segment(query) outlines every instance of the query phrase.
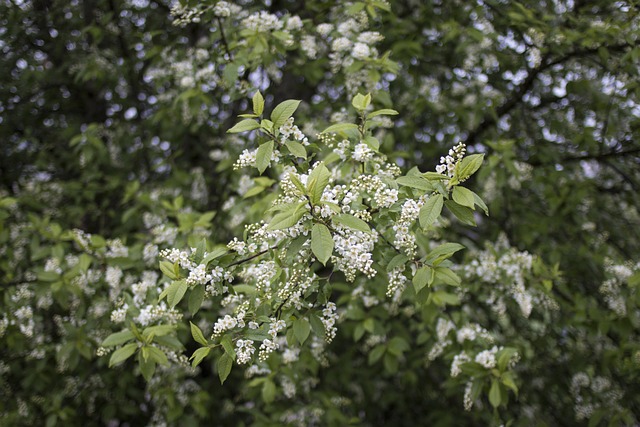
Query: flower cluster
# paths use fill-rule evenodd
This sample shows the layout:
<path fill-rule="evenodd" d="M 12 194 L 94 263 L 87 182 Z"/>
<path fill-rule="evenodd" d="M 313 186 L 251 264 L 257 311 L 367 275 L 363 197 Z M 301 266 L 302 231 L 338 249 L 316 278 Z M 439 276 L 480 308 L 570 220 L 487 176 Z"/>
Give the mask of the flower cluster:
<path fill-rule="evenodd" d="M 640 263 L 633 265 L 632 263 L 622 264 L 614 264 L 611 260 L 607 260 L 605 271 L 608 277 L 600 286 L 599 291 L 603 296 L 606 303 L 610 310 L 616 313 L 617 316 L 622 317 L 627 315 L 627 300 L 630 295 L 635 295 L 637 288 L 629 286 L 628 292 L 625 288 L 630 278 L 634 273 L 634 271 L 640 271 Z"/>
<path fill-rule="evenodd" d="M 298 126 L 294 124 L 294 118 L 290 117 L 279 129 L 279 133 L 280 143 L 283 144 L 287 141 L 291 141 L 291 140 L 300 142 L 304 147 L 309 145 L 308 137 L 300 130 Z"/>
<path fill-rule="evenodd" d="M 614 382 L 611 378 L 603 376 L 596 376 L 590 377 L 586 372 L 579 372 L 573 375 L 571 382 L 570 392 L 574 400 L 574 407 L 575 417 L 577 421 L 583 421 L 591 418 L 597 410 L 605 406 L 609 407 L 614 412 L 623 412 L 619 402 L 623 396 L 623 392 L 619 385 Z"/>
<path fill-rule="evenodd" d="M 526 287 L 526 277 L 531 271 L 535 257 L 526 252 L 520 252 L 510 247 L 503 235 L 494 247 L 489 247 L 485 250 L 476 254 L 470 263 L 464 268 L 463 272 L 468 279 L 476 278 L 482 282 L 492 284 L 492 289 L 486 301 L 498 315 L 502 316 L 506 315 L 506 304 L 504 299 L 505 295 L 511 296 L 518 306 L 523 317 L 529 317 L 535 304 L 550 309 L 554 309 L 558 307 L 553 299 L 541 290 Z"/>
<path fill-rule="evenodd" d="M 496 353 L 500 350 L 496 345 L 490 349 L 482 351 L 475 356 L 475 362 L 479 364 L 488 369 L 494 368 L 496 365 Z"/>
<path fill-rule="evenodd" d="M 426 201 L 426 195 L 417 200 L 411 199 L 407 199 L 402 205 L 400 217 L 393 226 L 395 233 L 394 245 L 396 248 L 405 252 L 407 256 L 412 257 L 416 254 L 417 247 L 415 234 L 412 232 L 411 227 L 418 217 L 420 210 Z"/>
<path fill-rule="evenodd" d="M 284 24 L 276 15 L 269 13 L 265 11 L 259 11 L 242 20 L 241 25 L 242 27 L 253 31 L 260 32 L 274 31 L 279 30 L 283 28 Z"/>
<path fill-rule="evenodd" d="M 335 325 L 338 318 L 336 311 L 337 308 L 334 302 L 328 302 L 322 312 L 323 317 L 321 319 L 325 329 L 325 337 L 326 341 L 330 343 L 335 337 L 337 332 L 337 328 Z"/>
<path fill-rule="evenodd" d="M 264 339 L 260 347 L 258 356 L 260 361 L 265 361 L 273 351 L 277 350 L 280 346 L 277 342 L 276 338 L 279 331 L 285 329 L 286 323 L 282 320 L 278 320 L 275 318 L 271 318 L 271 323 L 269 329 L 268 334 L 271 338 Z"/>
<path fill-rule="evenodd" d="M 464 143 L 460 143 L 451 149 L 446 157 L 441 157 L 440 164 L 436 166 L 436 171 L 441 174 L 448 176 L 449 178 L 453 178 L 456 168 L 457 164 L 461 161 L 464 156 L 466 152 L 466 146 Z"/>
<path fill-rule="evenodd" d="M 238 339 L 236 342 L 237 363 L 242 365 L 247 363 L 252 360 L 253 353 L 255 352 L 254 342 L 252 340 L 248 340 Z"/>
<path fill-rule="evenodd" d="M 337 256 L 332 256 L 332 261 L 338 269 L 345 274 L 347 281 L 353 282 L 358 271 L 370 278 L 376 275 L 376 270 L 372 267 L 373 263 L 373 257 L 372 253 L 375 245 L 378 240 L 378 233 L 374 230 L 369 233 L 347 229 L 339 226 L 333 236 Z"/>

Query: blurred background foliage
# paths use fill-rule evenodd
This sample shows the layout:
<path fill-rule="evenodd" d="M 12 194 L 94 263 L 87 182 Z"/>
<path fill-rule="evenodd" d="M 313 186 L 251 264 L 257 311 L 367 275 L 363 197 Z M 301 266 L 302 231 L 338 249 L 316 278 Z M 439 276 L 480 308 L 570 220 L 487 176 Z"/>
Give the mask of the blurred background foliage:
<path fill-rule="evenodd" d="M 248 34 L 239 28 L 237 18 L 215 16 L 212 2 L 182 2 L 184 8 L 201 11 L 197 19 L 182 19 L 168 0 L 0 0 L 0 276 L 1 326 L 0 405 L 3 425 L 123 425 L 164 424 L 193 425 L 216 416 L 223 425 L 271 424 L 297 408 L 308 408 L 303 424 L 313 424 L 313 408 L 322 409 L 317 425 L 368 424 L 485 425 L 496 420 L 490 410 L 462 412 L 460 394 L 444 361 L 424 367 L 423 355 L 408 356 L 384 371 L 366 363 L 369 349 L 353 345 L 351 326 L 346 325 L 332 345 L 332 367 L 308 367 L 319 381 L 312 401 L 241 404 L 239 397 L 259 400 L 235 372 L 223 388 L 207 368 L 190 375 L 169 370 L 148 385 L 134 369 L 111 369 L 95 354 L 101 340 L 115 329 L 108 318 L 119 294 L 107 285 L 110 266 L 124 270 L 126 284 L 158 265 L 145 258 L 149 242 L 165 247 L 193 245 L 201 236 L 223 243 L 240 234 L 242 222 L 259 220 L 264 210 L 241 197 L 244 184 L 231 168 L 245 141 L 225 134 L 257 88 L 264 93 L 269 106 L 288 98 L 304 101 L 295 117 L 309 136 L 352 112 L 344 109 L 355 92 L 372 91 L 376 104 L 400 111 L 392 128 L 384 130 L 382 150 L 406 169 L 432 170 L 446 152 L 461 140 L 471 152 L 487 153 L 485 164 L 470 186 L 487 201 L 491 214 L 471 230 L 452 223 L 446 231 L 473 249 L 461 265 L 469 264 L 482 249 L 506 238 L 511 248 L 538 256 L 541 265 L 530 277 L 552 294 L 558 309 L 494 329 L 521 342 L 520 393 L 501 415 L 519 425 L 637 424 L 640 411 L 639 277 L 640 95 L 640 10 L 637 1 L 587 0 L 367 1 L 238 1 L 242 11 L 265 10 L 282 18 L 299 15 L 305 26 L 283 35 L 276 31 Z M 303 47 L 302 39 L 321 23 L 337 23 L 366 14 L 370 31 L 380 31 L 379 58 L 363 63 L 332 63 L 328 45 L 313 57 Z M 381 313 L 371 314 L 408 337 L 420 333 Z M 357 404 L 336 400 L 335 395 L 350 396 Z M 118 238 L 127 250 L 116 254 Z"/>

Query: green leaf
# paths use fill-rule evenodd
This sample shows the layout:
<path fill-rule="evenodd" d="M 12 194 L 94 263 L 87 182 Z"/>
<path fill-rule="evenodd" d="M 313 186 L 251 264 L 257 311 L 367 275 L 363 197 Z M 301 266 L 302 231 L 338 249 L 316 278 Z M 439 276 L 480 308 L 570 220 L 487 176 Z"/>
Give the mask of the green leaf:
<path fill-rule="evenodd" d="M 264 130 L 267 133 L 273 133 L 274 131 L 274 125 L 272 121 L 267 119 L 263 119 L 260 123 L 260 128 Z"/>
<path fill-rule="evenodd" d="M 423 174 L 424 175 L 422 176 L 431 181 L 442 181 L 447 180 L 450 178 L 447 176 L 439 173 L 433 172 L 427 172 Z"/>
<path fill-rule="evenodd" d="M 474 210 L 474 206 L 475 200 L 473 192 L 463 187 L 457 186 L 453 188 L 452 196 L 454 201 L 459 204 L 468 207 Z"/>
<path fill-rule="evenodd" d="M 261 393 L 263 401 L 268 404 L 274 401 L 276 392 L 276 387 L 274 383 L 271 379 L 267 378 L 264 382 L 262 388 Z"/>
<path fill-rule="evenodd" d="M 392 374 L 396 373 L 398 371 L 398 367 L 399 363 L 397 357 L 396 357 L 389 352 L 385 354 L 383 362 L 384 362 L 384 367 L 386 372 Z"/>
<path fill-rule="evenodd" d="M 222 337 L 220 341 L 221 344 L 224 349 L 226 354 L 230 356 L 233 361 L 236 357 L 236 353 L 233 344 L 232 338 L 230 334 L 227 334 Z"/>
<path fill-rule="evenodd" d="M 256 91 L 252 99 L 253 108 L 253 112 L 258 116 L 262 115 L 264 108 L 264 99 L 260 91 Z"/>
<path fill-rule="evenodd" d="M 631 287 L 635 287 L 640 285 L 640 272 L 636 272 L 636 273 L 629 277 L 627 281 L 628 281 L 628 285 Z"/>
<path fill-rule="evenodd" d="M 211 349 L 208 347 L 203 347 L 198 349 L 194 352 L 190 358 L 190 360 L 192 359 L 193 360 L 192 364 L 192 368 L 198 366 L 205 357 L 209 354 Z"/>
<path fill-rule="evenodd" d="M 229 63 L 225 65 L 223 73 L 223 79 L 225 83 L 229 86 L 233 86 L 238 78 L 239 64 Z"/>
<path fill-rule="evenodd" d="M 489 215 L 489 210 L 487 206 L 483 200 L 475 193 L 473 193 L 474 199 L 475 204 L 480 207 L 487 216 Z"/>
<path fill-rule="evenodd" d="M 460 305 L 460 298 L 455 294 L 450 293 L 440 290 L 439 291 L 433 292 L 430 296 L 434 303 L 439 306 L 452 305 Z"/>
<path fill-rule="evenodd" d="M 192 336 L 196 342 L 200 343 L 201 345 L 206 346 L 208 345 L 208 340 L 204 337 L 203 333 L 199 327 L 191 322 L 190 323 L 190 327 Z"/>
<path fill-rule="evenodd" d="M 182 299 L 186 292 L 189 287 L 184 279 L 182 280 L 174 281 L 169 286 L 167 290 L 167 303 L 169 304 L 170 308 L 174 308 Z"/>
<path fill-rule="evenodd" d="M 330 232 L 326 226 L 322 224 L 315 224 L 312 229 L 311 238 L 311 248 L 313 253 L 324 266 L 330 258 L 334 247 L 334 243 Z"/>
<path fill-rule="evenodd" d="M 419 176 L 403 176 L 396 179 L 396 182 L 401 185 L 425 191 L 426 192 L 433 191 L 434 187 L 432 183 L 425 179 Z"/>
<path fill-rule="evenodd" d="M 163 336 L 167 335 L 171 333 L 176 329 L 176 325 L 156 325 L 145 328 L 142 333 L 143 337 L 147 338 L 153 336 Z"/>
<path fill-rule="evenodd" d="M 266 169 L 270 163 L 273 152 L 274 146 L 274 141 L 271 140 L 259 146 L 256 155 L 256 166 L 261 175 Z"/>
<path fill-rule="evenodd" d="M 287 141 L 286 140 L 285 145 L 294 156 L 305 159 L 307 158 L 307 155 L 306 150 L 302 144 L 298 142 L 294 141 Z"/>
<path fill-rule="evenodd" d="M 3 197 L 5 198 L 0 198 L 0 208 L 8 208 L 12 206 L 17 203 L 17 200 L 15 198 L 7 197 Z"/>
<path fill-rule="evenodd" d="M 119 332 L 114 333 L 108 336 L 101 344 L 102 347 L 110 347 L 119 345 L 124 343 L 134 338 L 134 334 L 129 330 L 124 330 Z"/>
<path fill-rule="evenodd" d="M 261 342 L 268 338 L 270 339 L 272 337 L 266 333 L 268 332 L 261 329 L 248 329 L 245 333 L 245 338 L 248 339 Z"/>
<path fill-rule="evenodd" d="M 242 197 L 243 199 L 247 199 L 257 195 L 263 192 L 266 188 L 261 186 L 255 186 L 257 187 L 253 187 L 246 192 Z"/>
<path fill-rule="evenodd" d="M 332 221 L 337 224 L 339 224 L 352 229 L 368 233 L 370 234 L 371 230 L 367 223 L 361 219 L 349 214 L 339 214 L 332 217 Z"/>
<path fill-rule="evenodd" d="M 387 272 L 389 272 L 395 269 L 400 266 L 405 265 L 407 261 L 409 261 L 410 258 L 405 255 L 401 254 L 399 254 L 393 257 L 389 263 L 386 268 Z"/>
<path fill-rule="evenodd" d="M 371 148 L 376 151 L 378 151 L 380 146 L 380 143 L 378 139 L 370 135 L 368 135 L 364 138 L 364 142 Z"/>
<path fill-rule="evenodd" d="M 217 365 L 218 374 L 221 384 L 223 384 L 229 375 L 232 369 L 233 361 L 229 354 L 225 352 L 218 360 Z"/>
<path fill-rule="evenodd" d="M 517 386 L 510 372 L 506 372 L 508 373 L 504 373 L 501 377 L 501 380 L 502 384 L 503 384 L 514 392 L 517 397 L 519 391 Z"/>
<path fill-rule="evenodd" d="M 373 118 L 373 117 L 381 115 L 395 115 L 399 114 L 396 110 L 390 109 L 382 109 L 371 112 L 367 115 L 367 119 Z"/>
<path fill-rule="evenodd" d="M 352 103 L 353 107 L 360 111 L 364 110 L 370 105 L 371 101 L 371 94 L 364 95 L 360 94 L 356 94 L 352 100 Z"/>
<path fill-rule="evenodd" d="M 302 345 L 308 337 L 310 333 L 311 329 L 310 323 L 304 318 L 296 319 L 293 324 L 293 328 L 294 334 L 299 343 Z"/>
<path fill-rule="evenodd" d="M 462 206 L 454 201 L 450 200 L 446 200 L 445 205 L 459 220 L 465 224 L 473 226 L 477 225 L 474 218 L 472 210 L 465 206 Z"/>
<path fill-rule="evenodd" d="M 428 283 L 431 272 L 431 268 L 428 266 L 423 266 L 416 271 L 412 280 L 416 294 L 420 292 Z"/>
<path fill-rule="evenodd" d="M 269 187 L 275 183 L 276 181 L 270 178 L 266 177 L 257 177 L 253 179 L 256 184 L 265 187 Z"/>
<path fill-rule="evenodd" d="M 286 246 L 286 250 L 287 250 L 285 259 L 286 263 L 291 263 L 300 252 L 301 248 L 308 239 L 308 236 L 300 235 L 294 239 Z"/>
<path fill-rule="evenodd" d="M 315 205 L 319 203 L 325 188 L 328 184 L 331 176 L 331 174 L 323 162 L 316 165 L 309 175 L 307 182 L 307 190 L 312 204 Z"/>
<path fill-rule="evenodd" d="M 246 119 L 239 122 L 227 131 L 227 133 L 239 133 L 254 130 L 260 128 L 260 124 L 256 120 L 252 119 Z"/>
<path fill-rule="evenodd" d="M 290 173 L 289 178 L 294 185 L 302 194 L 306 194 L 306 189 L 296 174 Z"/>
<path fill-rule="evenodd" d="M 201 263 L 206 265 L 213 260 L 218 258 L 224 255 L 228 252 L 228 248 L 225 246 L 220 246 L 216 248 L 215 248 L 209 253 L 205 256 L 201 262 Z"/>
<path fill-rule="evenodd" d="M 269 230 L 276 230 L 288 228 L 294 225 L 308 212 L 306 208 L 306 202 L 300 202 L 298 205 L 284 211 L 274 216 L 270 222 L 267 228 Z"/>
<path fill-rule="evenodd" d="M 163 346 L 171 348 L 175 350 L 183 351 L 184 347 L 180 341 L 174 336 L 168 335 L 163 336 L 155 336 L 153 340 L 154 342 L 159 344 Z"/>
<path fill-rule="evenodd" d="M 205 289 L 204 285 L 199 285 L 191 290 L 188 301 L 188 309 L 192 316 L 197 313 L 201 306 L 203 302 L 205 293 Z"/>
<path fill-rule="evenodd" d="M 167 357 L 163 351 L 156 347 L 152 346 L 145 347 L 148 349 L 148 354 L 150 359 L 158 364 L 165 366 L 169 364 Z"/>
<path fill-rule="evenodd" d="M 449 268 L 441 267 L 435 267 L 435 277 L 443 282 L 448 285 L 455 286 L 460 286 L 461 281 L 460 277 Z"/>
<path fill-rule="evenodd" d="M 164 261 L 160 261 L 159 265 L 160 269 L 164 275 L 168 277 L 169 279 L 176 280 L 178 277 L 175 272 L 176 270 L 175 264 L 167 260 L 162 260 Z"/>
<path fill-rule="evenodd" d="M 475 154 L 464 157 L 458 166 L 457 174 L 458 176 L 458 180 L 461 182 L 467 179 L 472 175 L 479 169 L 483 162 L 484 154 Z"/>
<path fill-rule="evenodd" d="M 511 358 L 517 353 L 517 349 L 512 347 L 505 347 L 500 351 L 498 355 L 497 366 L 500 371 L 505 371 Z"/>
<path fill-rule="evenodd" d="M 471 401 L 474 402 L 479 398 L 482 392 L 483 386 L 483 382 L 480 380 L 475 380 L 477 381 L 473 381 L 471 389 Z M 464 370 L 464 364 L 463 366 L 463 372 Z"/>
<path fill-rule="evenodd" d="M 489 400 L 491 404 L 495 409 L 499 406 L 501 402 L 501 398 L 500 385 L 496 379 L 493 379 L 489 393 Z"/>
<path fill-rule="evenodd" d="M 53 271 L 42 271 L 37 274 L 37 278 L 41 281 L 48 282 L 52 282 L 57 280 L 60 278 L 60 274 L 57 273 Z"/>
<path fill-rule="evenodd" d="M 375 346 L 369 353 L 368 358 L 368 364 L 371 365 L 375 364 L 384 354 L 386 350 L 386 346 L 382 344 Z"/>
<path fill-rule="evenodd" d="M 347 131 L 358 130 L 358 126 L 356 124 L 350 123 L 338 123 L 328 127 L 323 131 L 321 132 L 322 134 L 327 133 L 339 133 L 345 131 Z"/>
<path fill-rule="evenodd" d="M 388 348 L 388 352 L 396 356 L 399 356 L 406 351 L 410 349 L 410 347 L 406 340 L 400 337 L 396 336 L 389 341 L 387 348 Z"/>
<path fill-rule="evenodd" d="M 310 314 L 309 315 L 309 320 L 311 327 L 315 334 L 319 337 L 323 337 L 325 334 L 325 329 L 324 325 L 321 320 L 318 316 L 312 313 Z"/>
<path fill-rule="evenodd" d="M 440 215 L 443 207 L 444 201 L 442 194 L 436 194 L 438 195 L 431 196 L 425 203 L 420 210 L 419 215 L 419 221 L 422 228 L 426 228 L 433 224 L 437 219 Z"/>
<path fill-rule="evenodd" d="M 445 243 L 440 245 L 428 253 L 425 259 L 435 265 L 439 264 L 442 260 L 450 258 L 454 254 L 459 251 L 466 247 L 458 243 Z"/>
<path fill-rule="evenodd" d="M 142 356 L 138 359 L 140 371 L 147 382 L 151 381 L 156 368 L 156 362 L 153 360 L 145 360 Z"/>
<path fill-rule="evenodd" d="M 111 356 L 109 363 L 109 368 L 123 362 L 135 353 L 138 347 L 138 343 L 130 343 L 114 351 Z"/>
<path fill-rule="evenodd" d="M 300 100 L 286 100 L 275 107 L 271 114 L 270 118 L 274 125 L 274 131 L 280 128 L 294 113 L 300 104 Z"/>

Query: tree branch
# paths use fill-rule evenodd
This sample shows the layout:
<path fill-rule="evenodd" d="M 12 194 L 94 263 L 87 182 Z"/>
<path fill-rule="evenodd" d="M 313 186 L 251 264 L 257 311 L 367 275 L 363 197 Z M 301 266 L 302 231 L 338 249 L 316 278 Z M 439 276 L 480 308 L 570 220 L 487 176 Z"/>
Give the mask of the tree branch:
<path fill-rule="evenodd" d="M 514 90 L 509 98 L 501 105 L 496 110 L 494 114 L 488 112 L 477 127 L 471 131 L 463 141 L 467 145 L 471 145 L 475 143 L 484 132 L 496 124 L 501 118 L 509 113 L 518 105 L 533 86 L 536 81 L 538 76 L 544 71 L 556 65 L 561 64 L 571 59 L 578 57 L 585 56 L 597 53 L 600 48 L 604 47 L 611 51 L 620 51 L 637 46 L 640 42 L 636 42 L 632 44 L 624 43 L 609 46 L 603 45 L 595 47 L 576 49 L 554 60 L 550 60 L 550 54 L 545 54 L 542 59 L 540 65 L 530 70 L 524 81 Z"/>

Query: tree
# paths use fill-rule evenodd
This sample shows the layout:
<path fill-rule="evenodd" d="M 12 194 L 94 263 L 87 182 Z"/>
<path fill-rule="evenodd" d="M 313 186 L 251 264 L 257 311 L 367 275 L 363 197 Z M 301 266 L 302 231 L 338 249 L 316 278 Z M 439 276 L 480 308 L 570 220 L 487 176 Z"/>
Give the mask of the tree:
<path fill-rule="evenodd" d="M 0 138 L 0 239 L 3 424 L 196 424 L 215 416 L 220 424 L 381 425 L 450 424 L 579 425 L 638 423 L 639 324 L 638 163 L 638 6 L 634 1 L 322 2 L 186 2 L 103 0 L 75 2 L 6 0 L 0 3 Z"/>

